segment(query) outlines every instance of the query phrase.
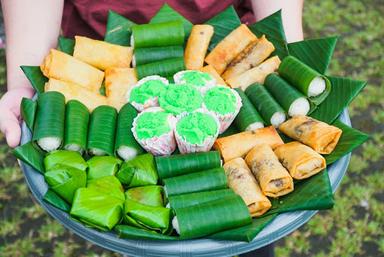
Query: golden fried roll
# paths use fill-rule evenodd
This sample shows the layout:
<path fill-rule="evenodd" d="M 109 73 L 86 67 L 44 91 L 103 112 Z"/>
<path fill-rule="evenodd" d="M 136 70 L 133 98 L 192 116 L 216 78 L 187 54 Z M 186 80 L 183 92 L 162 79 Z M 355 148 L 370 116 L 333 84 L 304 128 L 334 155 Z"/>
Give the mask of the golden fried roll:
<path fill-rule="evenodd" d="M 241 88 L 242 90 L 246 90 L 246 88 L 252 84 L 257 83 L 264 83 L 265 78 L 270 74 L 276 71 L 278 68 L 281 62 L 278 56 L 274 56 L 270 58 L 269 58 L 259 65 L 236 76 L 234 76 L 226 80 L 227 83 L 233 88 Z"/>
<path fill-rule="evenodd" d="M 336 127 L 314 119 L 306 116 L 298 115 L 300 116 L 295 116 L 281 124 L 279 128 L 283 133 L 292 138 L 304 144 L 309 146 L 317 152 L 321 154 L 329 154 L 333 151 L 337 144 L 342 134 L 342 130 Z"/>
<path fill-rule="evenodd" d="M 227 84 L 223 79 L 217 72 L 214 67 L 210 65 L 203 66 L 205 67 L 200 68 L 200 71 L 204 72 L 209 74 L 216 79 L 216 84 L 218 85 L 222 85 L 227 86 Z"/>
<path fill-rule="evenodd" d="M 105 70 L 105 83 L 106 95 L 108 99 L 108 103 L 112 106 L 119 110 L 127 101 L 126 95 L 129 88 L 137 82 L 137 78 L 135 69 L 131 68 L 113 68 Z"/>
<path fill-rule="evenodd" d="M 75 36 L 75 44 L 73 56 L 78 59 L 102 70 L 109 68 L 129 68 L 132 59 L 133 51 L 131 47 L 122 46 L 109 43 L 104 41 L 96 40 L 85 37 L 79 36 Z"/>
<path fill-rule="evenodd" d="M 242 24 L 225 37 L 222 41 L 219 42 L 213 50 L 209 53 L 205 59 L 205 62 L 213 66 L 219 74 L 222 74 L 225 70 L 228 64 L 239 54 L 251 43 L 257 41 L 257 37 L 253 34 L 245 24 Z"/>
<path fill-rule="evenodd" d="M 96 68 L 69 55 L 63 52 L 51 48 L 49 55 L 46 56 L 41 66 L 40 67 L 42 72 L 46 77 L 54 79 L 77 84 L 89 90 L 94 92 L 98 92 L 104 78 L 104 73 Z"/>
<path fill-rule="evenodd" d="M 65 97 L 67 103 L 70 100 L 78 100 L 86 106 L 90 112 L 97 107 L 101 105 L 107 105 L 107 98 L 97 93 L 93 92 L 73 83 L 66 82 L 57 80 L 51 78 L 45 85 L 45 91 L 56 91 L 62 93 Z"/>
<path fill-rule="evenodd" d="M 267 197 L 263 194 L 258 183 L 243 158 L 236 158 L 224 164 L 223 168 L 224 168 L 227 178 L 229 187 L 232 188 L 235 193 L 242 197 L 243 200 L 248 207 L 250 213 L 252 217 L 260 216 L 271 208 L 271 203 Z"/>
<path fill-rule="evenodd" d="M 191 32 L 186 45 L 184 58 L 185 60 L 185 65 L 187 69 L 192 70 L 197 70 L 203 67 L 204 61 L 210 41 L 213 35 L 214 31 L 213 26 L 209 25 L 193 25 Z"/>
<path fill-rule="evenodd" d="M 214 149 L 218 150 L 225 162 L 227 162 L 235 158 L 242 157 L 246 155 L 252 148 L 258 144 L 268 144 L 270 147 L 275 148 L 280 145 L 284 144 L 282 140 L 276 130 L 273 126 L 268 126 L 270 127 L 261 128 L 251 131 L 246 131 L 217 139 L 213 145 Z"/>
<path fill-rule="evenodd" d="M 268 58 L 275 49 L 272 43 L 266 39 L 264 34 L 258 41 L 251 44 L 241 53 L 230 63 L 225 71 L 222 76 L 226 80 L 230 78 L 241 74 L 248 70 L 261 64 L 264 60 Z"/>
<path fill-rule="evenodd" d="M 279 161 L 277 157 L 270 146 L 266 144 L 261 144 L 254 147 L 247 155 L 245 159 L 246 163 L 251 169 L 253 173 L 260 185 L 262 192 L 267 196 L 274 197 L 274 198 L 285 195 L 293 191 L 294 189 L 293 179 L 288 172 L 282 165 Z"/>
<path fill-rule="evenodd" d="M 322 170 L 326 168 L 326 163 L 325 158 L 311 148 L 299 142 L 295 141 L 282 145 L 278 146 L 274 151 L 279 160 L 283 165 L 289 172 L 292 177 L 299 180 L 307 178 L 312 176 L 316 174 Z"/>

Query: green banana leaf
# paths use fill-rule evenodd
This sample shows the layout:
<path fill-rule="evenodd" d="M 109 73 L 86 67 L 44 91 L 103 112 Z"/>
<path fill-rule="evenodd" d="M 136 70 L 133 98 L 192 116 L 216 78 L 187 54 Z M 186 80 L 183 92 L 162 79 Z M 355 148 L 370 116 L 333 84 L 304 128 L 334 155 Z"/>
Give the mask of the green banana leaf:
<path fill-rule="evenodd" d="M 294 186 L 295 188 L 293 192 L 287 195 L 278 198 L 271 199 L 272 207 L 264 216 L 269 215 L 276 213 L 282 213 L 291 211 L 304 210 L 316 210 L 327 209 L 332 208 L 334 204 L 334 200 L 332 190 L 328 176 L 328 172 L 325 170 L 318 174 L 308 179 L 296 182 Z"/>
<path fill-rule="evenodd" d="M 84 171 L 88 168 L 88 164 L 78 152 L 69 151 L 65 150 L 56 150 L 46 155 L 44 159 L 44 166 L 46 171 L 48 171 L 55 167 L 57 165 L 64 165 Z"/>
<path fill-rule="evenodd" d="M 249 26 L 250 30 L 259 37 L 266 34 L 267 39 L 272 42 L 275 48 L 273 55 L 278 55 L 281 60 L 289 54 L 289 52 L 287 44 L 281 16 L 281 9 L 271 15 Z"/>
<path fill-rule="evenodd" d="M 330 93 L 327 97 L 310 116 L 314 118 L 325 122 L 330 123 L 334 122 L 341 113 L 366 85 L 367 83 L 363 81 L 353 80 L 348 78 L 334 77 L 330 76 L 329 79 L 332 85 L 332 89 Z"/>
<path fill-rule="evenodd" d="M 113 11 L 109 10 L 105 36 L 104 41 L 115 44 L 125 46 L 130 46 L 131 28 L 135 23 Z"/>
<path fill-rule="evenodd" d="M 218 138 L 229 136 L 240 132 L 238 128 L 236 127 L 235 123 L 232 123 L 223 133 L 218 136 Z"/>
<path fill-rule="evenodd" d="M 176 20 L 181 20 L 183 23 L 185 34 L 185 38 L 189 38 L 188 37 L 192 29 L 193 24 L 187 19 L 179 13 L 176 11 L 166 3 L 165 3 L 153 17 L 151 18 L 150 23 L 158 23 Z"/>
<path fill-rule="evenodd" d="M 171 210 L 168 208 L 163 207 L 146 205 L 130 199 L 126 199 L 124 206 L 124 222 L 130 225 L 145 229 L 157 231 L 163 234 L 169 231 L 170 224 Z"/>
<path fill-rule="evenodd" d="M 65 166 L 65 164 L 59 164 L 44 173 L 45 180 L 52 190 L 69 203 L 72 203 L 73 197 L 77 189 L 81 188 L 86 186 L 87 176 L 85 171 L 74 168 L 73 167 Z"/>
<path fill-rule="evenodd" d="M 171 196 L 168 198 L 170 205 L 171 208 L 174 209 L 187 207 L 204 203 L 223 198 L 228 196 L 232 196 L 236 194 L 231 190 L 233 189 L 222 189 L 220 190 L 209 191 L 203 192 L 198 192 L 194 193 L 186 194 Z"/>
<path fill-rule="evenodd" d="M 239 26 L 241 25 L 241 22 L 233 6 L 231 5 L 223 11 L 207 21 L 204 23 L 207 24 L 212 25 L 214 28 L 214 33 L 212 37 L 211 41 L 209 45 L 209 51 L 210 51 L 223 39 L 231 32 Z"/>
<path fill-rule="evenodd" d="M 250 215 L 247 207 L 241 197 L 237 195 L 231 196 L 201 204 L 183 208 L 175 209 L 178 226 L 178 231 L 182 239 L 189 239 L 201 237 L 226 230 L 244 226 L 252 223 L 252 219 Z"/>
<path fill-rule="evenodd" d="M 70 55 L 73 55 L 75 45 L 75 41 L 74 39 L 66 38 L 62 36 L 59 36 L 58 41 L 58 50 L 59 50 L 66 53 Z"/>
<path fill-rule="evenodd" d="M 118 170 L 120 165 L 122 162 L 121 160 L 115 157 L 111 156 L 95 156 L 88 160 L 87 163 L 89 168 L 88 171 L 88 180 L 96 179 L 99 178 L 107 176 L 114 176 Z"/>
<path fill-rule="evenodd" d="M 164 197 L 163 195 L 164 191 L 162 186 L 155 185 L 151 185 L 149 186 L 145 186 L 132 188 L 127 190 L 125 194 L 126 199 L 129 199 L 140 203 L 143 204 L 156 207 L 164 207 Z"/>
<path fill-rule="evenodd" d="M 366 134 L 356 129 L 349 127 L 339 120 L 337 120 L 331 125 L 333 125 L 339 128 L 343 131 L 340 139 L 336 147 L 331 154 L 327 155 L 324 156 L 326 160 L 327 165 L 328 165 L 336 161 L 345 155 L 349 153 L 369 139 L 369 135 Z"/>
<path fill-rule="evenodd" d="M 76 191 L 70 213 L 72 217 L 81 221 L 92 227 L 102 230 L 111 230 L 115 225 L 119 223 L 123 215 L 124 201 L 125 199 L 121 184 L 114 176 L 108 176 L 93 180 L 88 184 L 87 188 L 81 188 Z"/>
<path fill-rule="evenodd" d="M 37 107 L 37 105 L 36 101 L 33 100 L 28 98 L 23 97 L 22 101 L 21 102 L 21 106 L 20 110 L 22 119 L 24 120 L 27 126 L 31 131 L 33 130 L 35 115 Z"/>
<path fill-rule="evenodd" d="M 161 156 L 155 158 L 157 171 L 161 179 L 187 174 L 193 172 L 219 167 L 221 166 L 221 160 L 220 155 L 218 151 L 211 151 L 207 152 L 196 153 L 184 154 L 179 154 L 168 156 Z"/>
<path fill-rule="evenodd" d="M 332 57 L 337 41 L 338 37 L 325 37 L 327 38 L 309 39 L 305 40 L 288 44 L 289 54 L 297 58 L 320 73 L 325 74 L 329 65 L 331 61 Z"/>
<path fill-rule="evenodd" d="M 42 72 L 41 71 L 39 66 L 21 66 L 21 68 L 27 78 L 30 82 L 35 91 L 39 94 L 44 92 L 44 88 L 45 84 L 48 80 L 48 78 L 44 76 Z"/>
<path fill-rule="evenodd" d="M 42 150 L 34 145 L 32 142 L 29 142 L 17 147 L 13 150 L 13 154 L 16 158 L 35 169 L 37 171 L 41 173 L 44 173 L 44 154 Z"/>
<path fill-rule="evenodd" d="M 259 232 L 272 222 L 277 215 L 278 214 L 274 214 L 266 216 L 255 218 L 252 219 L 252 223 L 248 225 L 232 229 L 227 230 L 208 236 L 208 238 L 222 240 L 227 240 L 242 241 L 249 242 L 253 240 Z"/>
<path fill-rule="evenodd" d="M 155 240 L 178 240 L 179 238 L 174 236 L 170 236 L 162 234 L 160 234 L 154 231 L 149 231 L 144 229 L 138 228 L 132 226 L 124 225 L 118 225 L 114 228 L 120 238 L 124 238 L 138 240 L 136 239 Z"/>
<path fill-rule="evenodd" d="M 46 193 L 44 195 L 43 200 L 48 203 L 52 205 L 57 208 L 66 212 L 69 212 L 71 207 L 70 206 L 70 205 L 51 189 L 48 189 Z"/>
<path fill-rule="evenodd" d="M 223 167 L 202 171 L 192 173 L 175 177 L 164 179 L 164 189 L 166 192 L 167 196 L 179 195 L 184 194 L 203 191 L 208 191 L 227 188 L 227 180 Z"/>
<path fill-rule="evenodd" d="M 150 153 L 146 154 L 140 155 L 133 159 L 129 161 L 123 163 L 121 167 L 116 176 L 124 186 L 125 184 L 128 188 L 133 187 L 149 185 L 156 185 L 157 183 L 158 177 L 155 166 L 154 158 Z"/>
<path fill-rule="evenodd" d="M 77 151 L 82 154 L 87 148 L 86 143 L 87 145 L 87 139 L 89 119 L 90 115 L 88 110 L 86 106 L 80 102 L 76 100 L 71 100 L 66 103 L 65 115 L 64 144 L 64 148 L 73 151 Z"/>

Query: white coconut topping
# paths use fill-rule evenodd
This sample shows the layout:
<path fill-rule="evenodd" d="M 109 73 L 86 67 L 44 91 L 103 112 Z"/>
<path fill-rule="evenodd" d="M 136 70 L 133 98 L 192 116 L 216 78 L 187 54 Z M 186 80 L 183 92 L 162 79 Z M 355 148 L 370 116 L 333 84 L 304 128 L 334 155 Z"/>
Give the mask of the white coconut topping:
<path fill-rule="evenodd" d="M 261 128 L 265 127 L 263 126 L 265 125 L 261 122 L 256 122 L 252 123 L 249 125 L 248 126 L 246 129 L 246 131 L 251 131 Z"/>
<path fill-rule="evenodd" d="M 83 150 L 84 149 L 80 148 L 82 147 L 76 144 L 69 144 L 64 147 L 65 149 L 65 150 L 71 151 L 75 151 L 78 152 L 82 154 Z"/>
<path fill-rule="evenodd" d="M 130 39 L 130 44 L 132 48 L 133 50 L 134 48 L 134 37 L 132 32 Z"/>
<path fill-rule="evenodd" d="M 44 137 L 46 138 L 42 138 L 37 141 L 38 145 L 44 150 L 48 152 L 53 151 L 59 148 L 62 142 L 62 141 L 60 138 L 56 137 Z"/>
<path fill-rule="evenodd" d="M 308 97 L 312 97 L 317 96 L 321 94 L 325 91 L 326 87 L 326 83 L 324 79 L 321 77 L 315 77 L 311 82 L 308 88 L 308 92 L 307 93 Z"/>
<path fill-rule="evenodd" d="M 99 149 L 93 148 L 91 150 L 90 148 L 90 153 L 93 155 L 98 156 L 102 156 L 106 155 L 105 151 Z"/>
<path fill-rule="evenodd" d="M 288 115 L 292 117 L 292 116 L 301 115 L 307 115 L 310 109 L 310 105 L 308 100 L 304 97 L 303 97 L 296 99 L 290 106 L 288 111 Z"/>
<path fill-rule="evenodd" d="M 277 127 L 286 120 L 286 117 L 284 113 L 282 112 L 277 112 L 273 114 L 270 121 L 273 126 L 276 127 Z"/>
<path fill-rule="evenodd" d="M 172 220 L 172 225 L 175 230 L 177 233 L 178 234 L 180 235 L 180 231 L 179 224 L 178 220 L 176 216 L 174 216 L 174 218 Z"/>
<path fill-rule="evenodd" d="M 136 149 L 135 149 L 131 147 L 126 146 L 122 146 L 117 149 L 117 153 L 120 157 L 126 161 L 128 161 L 136 157 L 137 153 Z"/>
<path fill-rule="evenodd" d="M 132 60 L 131 63 L 132 61 L 132 66 L 133 68 L 136 67 L 136 60 L 135 55 L 132 56 Z"/>

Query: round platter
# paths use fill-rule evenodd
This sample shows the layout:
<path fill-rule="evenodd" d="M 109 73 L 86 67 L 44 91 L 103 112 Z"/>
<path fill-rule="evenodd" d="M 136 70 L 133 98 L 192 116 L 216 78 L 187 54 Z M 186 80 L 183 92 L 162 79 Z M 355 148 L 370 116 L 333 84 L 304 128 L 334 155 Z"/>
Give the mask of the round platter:
<path fill-rule="evenodd" d="M 134 240 L 122 239 L 118 238 L 114 233 L 108 232 L 100 232 L 94 229 L 88 228 L 78 222 L 71 219 L 68 214 L 48 204 L 42 200 L 44 195 L 48 188 L 43 176 L 27 165 L 20 163 L 21 168 L 25 176 L 28 185 L 32 193 L 40 205 L 53 217 L 67 228 L 83 238 L 109 250 L 132 256 L 231 256 L 257 249 L 273 242 L 283 237 L 292 232 L 310 220 L 317 211 L 299 211 L 280 214 L 249 243 L 233 241 L 223 241 L 208 239 L 203 239 L 179 241 Z M 339 185 L 347 169 L 350 158 L 350 153 L 328 167 L 331 185 L 334 192 Z M 28 142 L 32 135 L 23 122 L 22 129 L 22 144 Z M 340 118 L 341 121 L 350 126 L 351 124 L 347 110 L 344 110 Z"/>

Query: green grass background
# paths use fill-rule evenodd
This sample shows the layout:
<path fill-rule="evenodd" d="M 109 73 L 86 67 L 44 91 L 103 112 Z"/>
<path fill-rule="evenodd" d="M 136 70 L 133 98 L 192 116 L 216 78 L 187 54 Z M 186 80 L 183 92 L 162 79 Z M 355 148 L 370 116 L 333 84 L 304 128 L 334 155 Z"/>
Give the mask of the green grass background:
<path fill-rule="evenodd" d="M 334 75 L 345 76 L 368 81 L 368 85 L 349 107 L 353 126 L 371 135 L 372 139 L 353 153 L 349 168 L 336 195 L 336 205 L 332 210 L 319 212 L 310 222 L 291 234 L 277 242 L 275 250 L 276 256 L 313 256 L 317 257 L 384 256 L 384 183 L 383 179 L 384 165 L 384 86 L 383 80 L 384 60 L 384 2 L 380 0 L 306 0 L 304 12 L 304 29 L 306 38 L 341 35 L 328 73 Z M 3 135 L 0 135 L 0 257 L 49 256 L 120 256 L 91 244 L 71 233 L 47 215 L 40 206 L 34 202 L 15 159 L 6 144 Z M 5 92 L 5 58 L 4 51 L 0 51 L 0 96 Z"/>

